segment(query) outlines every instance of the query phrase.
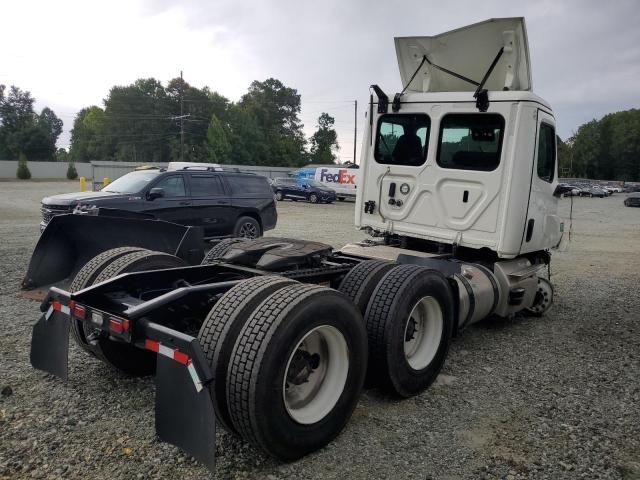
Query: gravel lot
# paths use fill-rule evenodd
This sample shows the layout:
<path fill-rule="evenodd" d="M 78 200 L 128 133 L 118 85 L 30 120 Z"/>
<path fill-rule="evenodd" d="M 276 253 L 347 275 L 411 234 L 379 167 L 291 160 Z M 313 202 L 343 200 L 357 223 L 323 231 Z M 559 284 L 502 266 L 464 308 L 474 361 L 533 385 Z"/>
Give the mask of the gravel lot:
<path fill-rule="evenodd" d="M 328 447 L 295 463 L 285 464 L 271 460 L 224 432 L 218 432 L 217 478 L 305 478 L 355 478 L 452 479 L 456 478 L 640 479 L 640 209 L 622 207 L 623 193 L 609 199 L 575 199 L 573 239 L 567 252 L 555 254 L 552 269 L 557 303 L 545 317 L 487 321 L 469 329 L 454 341 L 448 360 L 436 385 L 414 399 L 399 401 L 374 390 L 366 391 L 346 430 Z M 77 184 L 62 182 L 0 183 L 0 291 L 2 302 L 0 309 L 0 478 L 207 478 L 207 471 L 175 448 L 154 439 L 153 414 L 154 388 L 152 379 L 127 379 L 71 346 L 69 380 L 66 384 L 30 367 L 28 357 L 31 328 L 38 316 L 38 304 L 18 297 L 17 289 L 38 235 L 39 201 L 44 195 L 73 191 Z M 319 206 L 286 202 L 279 204 L 280 222 L 273 235 L 303 237 L 340 246 L 363 236 L 352 227 L 353 203 Z M 563 200 L 563 212 L 568 212 L 568 200 Z"/>

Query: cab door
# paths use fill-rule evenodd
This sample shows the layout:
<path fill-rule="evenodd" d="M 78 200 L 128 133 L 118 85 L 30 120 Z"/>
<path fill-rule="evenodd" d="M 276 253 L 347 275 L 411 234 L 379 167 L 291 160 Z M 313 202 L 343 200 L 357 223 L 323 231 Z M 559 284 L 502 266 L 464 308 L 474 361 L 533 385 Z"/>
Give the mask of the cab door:
<path fill-rule="evenodd" d="M 537 113 L 537 131 L 536 146 L 531 175 L 531 186 L 524 234 L 520 253 L 542 250 L 554 247 L 559 243 L 562 233 L 562 227 L 560 219 L 557 214 L 558 200 L 553 194 L 557 185 L 557 160 L 555 122 L 554 118 L 548 113 L 539 109 Z"/>

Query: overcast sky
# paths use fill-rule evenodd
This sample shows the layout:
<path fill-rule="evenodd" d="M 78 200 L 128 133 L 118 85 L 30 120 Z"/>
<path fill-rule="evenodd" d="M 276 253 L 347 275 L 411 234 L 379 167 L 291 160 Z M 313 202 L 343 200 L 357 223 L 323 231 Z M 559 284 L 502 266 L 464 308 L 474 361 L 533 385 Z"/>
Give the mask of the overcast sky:
<path fill-rule="evenodd" d="M 344 0 L 306 1 L 250 0 L 171 0 L 49 1 L 11 0 L 0 3 L 0 13 L 4 18 L 0 32 L 0 83 L 29 90 L 37 100 L 37 110 L 49 105 L 64 122 L 65 131 L 58 144 L 66 146 L 76 112 L 87 105 L 101 105 L 111 86 L 129 84 L 142 77 L 154 77 L 165 83 L 183 70 L 186 81 L 197 87 L 208 86 L 235 102 L 245 92 L 251 81 L 275 77 L 302 94 L 302 118 L 308 136 L 314 131 L 318 115 L 325 110 L 335 117 L 343 161 L 353 158 L 354 100 L 358 99 L 358 148 L 364 124 L 364 109 L 370 83 L 378 83 L 390 96 L 401 88 L 392 37 L 432 35 L 493 17 L 522 16 L 526 17 L 532 66 L 534 91 L 552 103 L 561 137 L 566 138 L 581 124 L 606 113 L 640 106 L 640 1 L 528 1 L 501 0 L 432 2 L 425 0 L 410 1 Z"/>

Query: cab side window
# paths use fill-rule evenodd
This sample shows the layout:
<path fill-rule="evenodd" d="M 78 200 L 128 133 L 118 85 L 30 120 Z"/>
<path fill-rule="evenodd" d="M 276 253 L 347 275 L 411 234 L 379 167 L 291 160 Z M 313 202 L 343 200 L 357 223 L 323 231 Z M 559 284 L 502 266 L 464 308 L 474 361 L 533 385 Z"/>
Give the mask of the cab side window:
<path fill-rule="evenodd" d="M 543 122 L 540 126 L 538 145 L 537 168 L 538 178 L 550 183 L 553 181 L 554 177 L 556 157 L 556 139 L 554 127 Z"/>
<path fill-rule="evenodd" d="M 166 178 L 162 180 L 155 185 L 155 187 L 164 189 L 164 198 L 178 197 L 182 197 L 186 196 L 186 191 L 183 177 L 178 175 L 174 175 Z"/>

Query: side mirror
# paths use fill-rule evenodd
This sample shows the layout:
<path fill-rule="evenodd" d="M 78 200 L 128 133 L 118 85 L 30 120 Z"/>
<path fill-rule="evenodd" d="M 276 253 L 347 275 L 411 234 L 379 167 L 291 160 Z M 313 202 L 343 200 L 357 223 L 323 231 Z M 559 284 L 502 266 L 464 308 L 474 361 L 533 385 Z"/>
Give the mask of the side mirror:
<path fill-rule="evenodd" d="M 306 190 L 307 189 L 309 189 L 309 185 L 307 184 L 303 184 L 303 188 Z"/>
<path fill-rule="evenodd" d="M 150 190 L 147 195 L 147 199 L 149 200 L 153 200 L 164 196 L 164 189 L 159 187 L 155 187 Z"/>

